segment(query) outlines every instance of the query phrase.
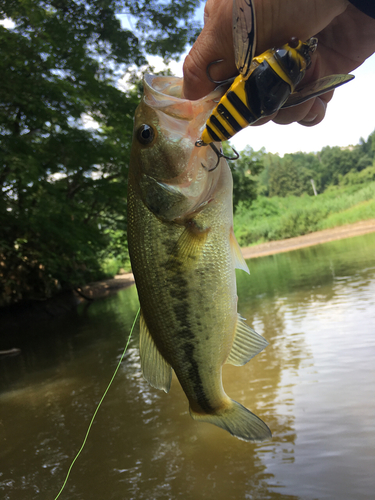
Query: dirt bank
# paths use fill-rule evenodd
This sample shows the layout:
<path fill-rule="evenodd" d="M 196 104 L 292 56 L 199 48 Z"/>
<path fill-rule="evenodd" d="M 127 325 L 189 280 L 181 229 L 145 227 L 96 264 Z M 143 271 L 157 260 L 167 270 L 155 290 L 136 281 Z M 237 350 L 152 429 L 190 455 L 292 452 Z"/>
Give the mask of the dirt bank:
<path fill-rule="evenodd" d="M 362 235 L 375 231 L 375 219 L 362 221 L 352 224 L 324 230 L 301 236 L 288 239 L 264 243 L 262 244 L 244 248 L 242 250 L 245 259 L 255 258 L 278 253 L 290 251 L 331 241 L 341 239 Z M 99 298 L 116 292 L 121 289 L 134 284 L 134 278 L 132 273 L 119 275 L 114 278 L 93 283 L 85 286 L 82 290 L 83 294 L 92 299 Z"/>
<path fill-rule="evenodd" d="M 129 286 L 134 284 L 134 278 L 132 273 L 128 273 L 115 276 L 113 279 L 109 279 L 103 280 L 96 282 L 91 283 L 85 286 L 79 290 L 81 292 L 80 297 L 81 298 L 85 297 L 91 299 L 95 299 L 109 295 Z"/>
<path fill-rule="evenodd" d="M 356 223 L 316 232 L 305 235 L 278 241 L 269 242 L 249 247 L 243 248 L 242 251 L 245 259 L 255 258 L 278 253 L 290 251 L 331 241 L 357 236 L 363 235 L 368 233 L 375 232 L 375 219 L 369 219 L 371 220 L 361 221 Z"/>

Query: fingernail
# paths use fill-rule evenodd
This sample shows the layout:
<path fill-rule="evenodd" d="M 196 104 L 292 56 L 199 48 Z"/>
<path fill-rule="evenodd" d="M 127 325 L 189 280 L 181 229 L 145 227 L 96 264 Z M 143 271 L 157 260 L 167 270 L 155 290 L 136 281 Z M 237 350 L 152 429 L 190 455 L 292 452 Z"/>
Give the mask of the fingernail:
<path fill-rule="evenodd" d="M 302 120 L 301 121 L 301 122 L 310 123 L 316 120 L 316 119 L 318 115 L 316 114 L 307 114 L 305 118 Z"/>

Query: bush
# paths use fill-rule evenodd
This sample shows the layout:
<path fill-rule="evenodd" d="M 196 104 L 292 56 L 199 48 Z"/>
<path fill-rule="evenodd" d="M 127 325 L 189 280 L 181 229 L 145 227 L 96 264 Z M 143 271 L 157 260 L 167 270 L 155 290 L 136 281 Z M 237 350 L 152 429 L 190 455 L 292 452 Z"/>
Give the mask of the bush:
<path fill-rule="evenodd" d="M 263 242 L 288 238 L 310 233 L 328 227 L 332 227 L 375 217 L 375 181 L 365 185 L 361 184 L 349 185 L 344 187 L 334 186 L 317 196 L 309 197 L 297 197 L 291 196 L 284 198 L 275 197 L 271 198 L 259 197 L 248 210 L 242 205 L 234 217 L 234 229 L 240 245 L 245 246 Z"/>
<path fill-rule="evenodd" d="M 359 172 L 357 171 L 351 171 L 340 179 L 340 185 L 344 186 L 368 183 L 375 180 L 375 164 L 366 168 Z"/>

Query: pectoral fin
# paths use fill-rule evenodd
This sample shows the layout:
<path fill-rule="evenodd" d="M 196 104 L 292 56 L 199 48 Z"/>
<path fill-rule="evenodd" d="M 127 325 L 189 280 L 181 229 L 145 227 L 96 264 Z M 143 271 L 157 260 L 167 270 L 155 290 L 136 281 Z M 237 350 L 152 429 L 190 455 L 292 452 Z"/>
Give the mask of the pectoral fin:
<path fill-rule="evenodd" d="M 226 363 L 237 366 L 241 366 L 245 364 L 253 357 L 264 349 L 269 344 L 266 340 L 245 323 L 243 318 L 238 314 L 237 324 L 234 341 L 232 348 Z"/>
<path fill-rule="evenodd" d="M 196 267 L 196 262 L 199 258 L 206 242 L 210 229 L 201 229 L 192 219 L 186 223 L 184 230 L 180 236 L 170 257 L 167 263 L 167 267 L 171 268 L 176 267 L 180 272 L 182 268 L 188 268 L 191 266 Z"/>
<path fill-rule="evenodd" d="M 245 259 L 243 257 L 241 249 L 234 234 L 233 229 L 234 228 L 231 228 L 230 233 L 230 245 L 234 267 L 237 269 L 241 269 L 250 274 L 250 272 L 246 263 Z"/>
<path fill-rule="evenodd" d="M 140 345 L 139 343 L 142 372 L 144 377 L 150 385 L 158 389 L 161 389 L 168 393 L 170 389 L 172 376 L 172 369 L 168 362 L 163 358 L 154 342 L 148 329 L 142 313 L 141 312 L 140 321 Z"/>

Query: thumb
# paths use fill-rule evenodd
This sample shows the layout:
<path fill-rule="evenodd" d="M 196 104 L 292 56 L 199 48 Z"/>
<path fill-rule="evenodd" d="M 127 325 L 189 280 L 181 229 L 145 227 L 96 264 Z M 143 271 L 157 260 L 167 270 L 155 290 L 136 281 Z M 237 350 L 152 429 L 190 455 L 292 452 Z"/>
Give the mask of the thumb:
<path fill-rule="evenodd" d="M 232 31 L 232 3 L 225 0 L 208 0 L 205 7 L 205 25 L 197 40 L 185 60 L 183 67 L 184 81 L 183 92 L 185 97 L 192 100 L 200 98 L 206 95 L 217 86 L 206 77 L 207 66 L 214 61 L 223 60 L 220 64 L 214 65 L 210 69 L 210 75 L 213 80 L 224 80 L 237 74 L 236 67 L 234 61 L 234 55 Z"/>

